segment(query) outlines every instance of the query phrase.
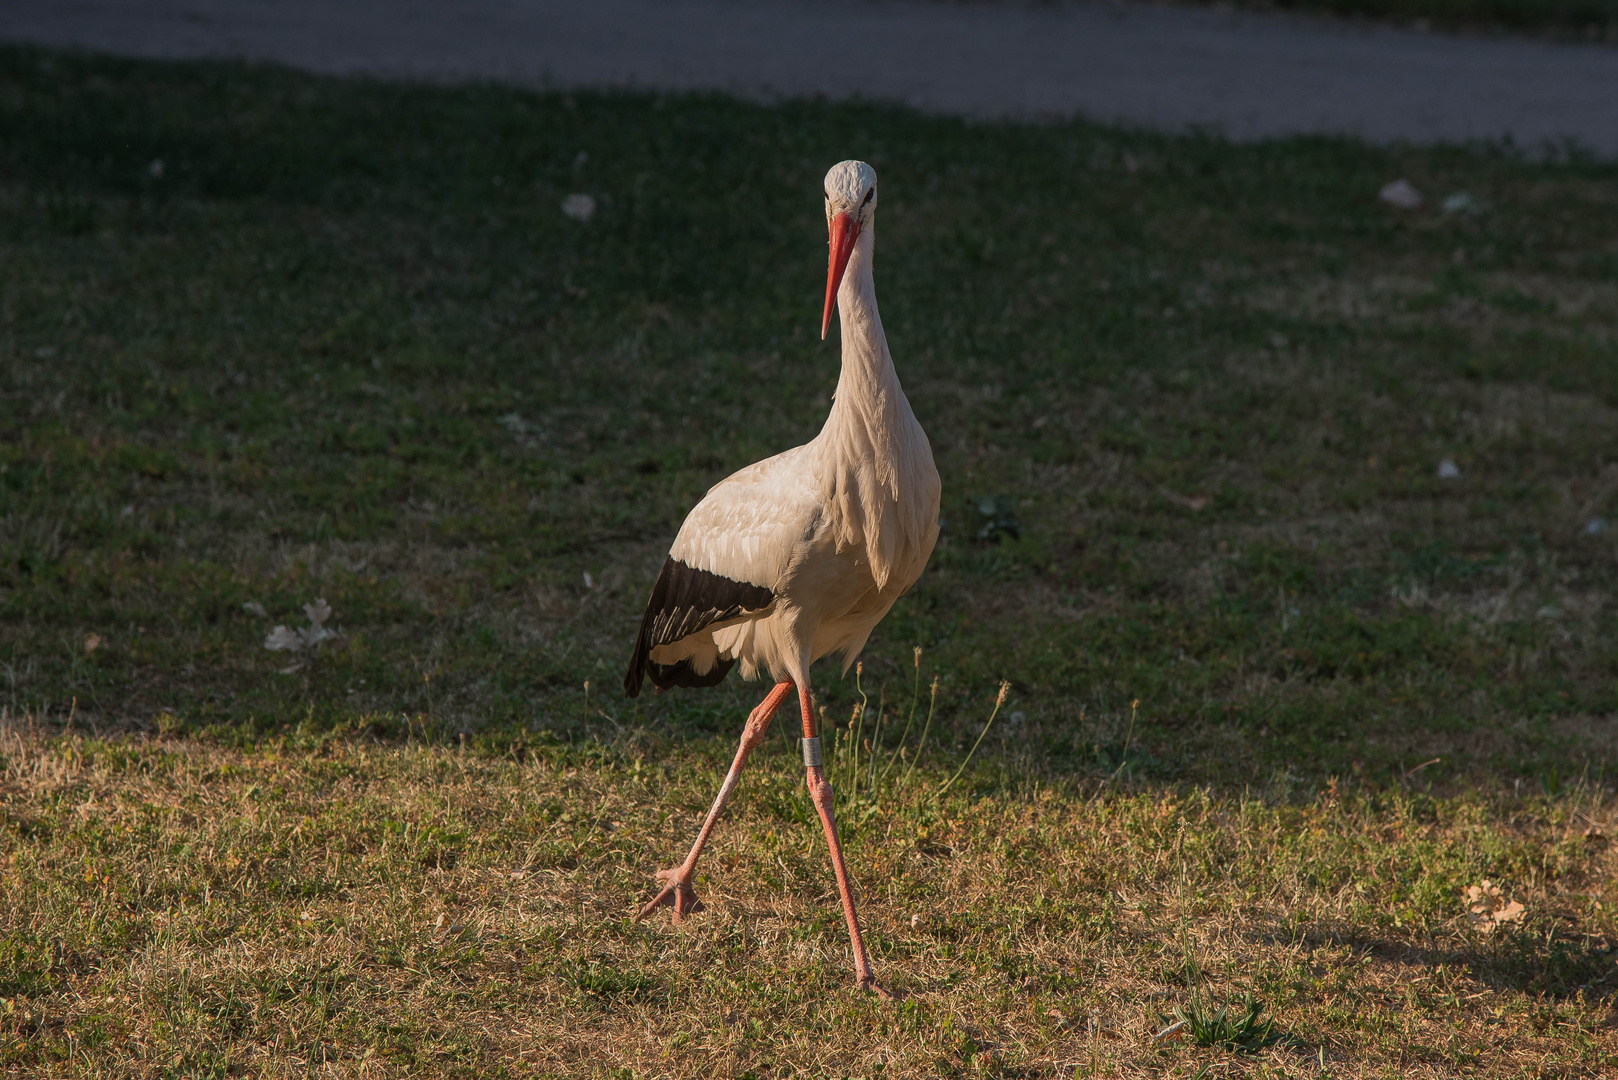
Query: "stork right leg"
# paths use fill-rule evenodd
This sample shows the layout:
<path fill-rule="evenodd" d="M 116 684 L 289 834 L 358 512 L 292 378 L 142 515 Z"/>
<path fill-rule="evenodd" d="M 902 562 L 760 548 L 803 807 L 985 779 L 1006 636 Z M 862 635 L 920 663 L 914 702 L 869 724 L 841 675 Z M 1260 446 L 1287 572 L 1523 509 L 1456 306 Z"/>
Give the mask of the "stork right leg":
<path fill-rule="evenodd" d="M 817 765 L 806 766 L 806 784 L 821 821 L 849 935 L 854 959 L 856 982 L 861 989 L 873 992 L 884 1000 L 893 996 L 877 982 L 861 934 L 851 884 L 842 851 L 834 814 L 834 793 L 832 785 L 825 777 L 823 766 Z M 814 719 L 811 693 L 806 684 L 799 689 L 805 740 L 818 737 L 818 727 Z"/>
<path fill-rule="evenodd" d="M 793 689 L 794 683 L 786 681 L 777 684 L 747 719 L 733 763 L 685 861 L 677 867 L 659 871 L 655 877 L 664 884 L 663 889 L 639 911 L 636 921 L 644 919 L 663 906 L 672 907 L 674 920 L 678 923 L 687 914 L 702 910 L 704 906 L 697 897 L 692 886 L 696 864 L 720 812 L 736 786 L 742 768 L 750 752 L 762 739 L 774 714 Z"/>

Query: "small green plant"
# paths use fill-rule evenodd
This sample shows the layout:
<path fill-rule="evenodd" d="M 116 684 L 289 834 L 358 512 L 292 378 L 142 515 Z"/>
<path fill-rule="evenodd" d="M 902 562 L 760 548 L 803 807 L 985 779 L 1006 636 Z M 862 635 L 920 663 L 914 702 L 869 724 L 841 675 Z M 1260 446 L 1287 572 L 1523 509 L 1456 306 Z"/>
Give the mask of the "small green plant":
<path fill-rule="evenodd" d="M 568 984 L 581 995 L 602 1001 L 641 1002 L 660 1000 L 666 996 L 666 990 L 656 979 L 637 971 L 626 971 L 614 966 L 592 962 L 578 964 L 564 975 Z"/>
<path fill-rule="evenodd" d="M 1109 779 L 1116 780 L 1130 765 L 1130 751 L 1138 714 L 1139 700 L 1138 698 L 1131 701 L 1130 719 L 1123 748 L 1118 766 Z"/>
<path fill-rule="evenodd" d="M 1010 682 L 1002 681 L 990 716 L 968 754 L 954 774 L 939 787 L 939 794 L 947 791 L 962 774 L 972 759 L 998 714 L 1008 695 L 1010 687 Z"/>
<path fill-rule="evenodd" d="M 884 746 L 883 733 L 887 723 L 885 693 L 881 694 L 869 737 L 865 734 L 870 710 L 869 696 L 863 688 L 863 663 L 856 664 L 856 691 L 861 699 L 855 703 L 845 724 L 832 730 L 831 775 L 840 797 L 856 821 L 864 821 L 879 804 L 900 802 L 913 795 L 924 801 L 936 799 L 948 791 L 964 772 L 978 750 L 1006 700 L 1010 689 L 1010 682 L 1001 682 L 991 713 L 972 746 L 952 776 L 929 789 L 913 787 L 915 767 L 925 751 L 937 705 L 939 686 L 936 676 L 931 682 L 928 711 L 914 748 L 908 742 L 919 707 L 921 647 L 916 645 L 913 649 L 913 686 L 906 721 L 895 746 Z M 895 767 L 903 762 L 905 768 L 894 775 Z"/>
<path fill-rule="evenodd" d="M 1217 1047 L 1243 1053 L 1253 1053 L 1281 1040 L 1275 1031 L 1273 1019 L 1260 1019 L 1266 1003 L 1248 993 L 1241 1002 L 1241 1011 L 1233 1014 L 1231 1005 L 1227 1004 L 1212 1012 L 1211 1005 L 1196 995 L 1187 1006 L 1176 1006 L 1170 1017 L 1163 1017 L 1167 1023 L 1183 1025 L 1180 1030 L 1200 1046 Z"/>

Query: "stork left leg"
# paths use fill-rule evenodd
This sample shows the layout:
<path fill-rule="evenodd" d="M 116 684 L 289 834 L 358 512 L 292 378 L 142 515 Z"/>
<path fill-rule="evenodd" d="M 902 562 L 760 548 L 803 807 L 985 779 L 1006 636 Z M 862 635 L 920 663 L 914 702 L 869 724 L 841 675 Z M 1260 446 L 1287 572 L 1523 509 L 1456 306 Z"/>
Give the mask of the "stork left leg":
<path fill-rule="evenodd" d="M 785 681 L 777 684 L 761 703 L 752 711 L 746 723 L 733 763 L 685 861 L 677 867 L 659 871 L 655 877 L 666 885 L 636 916 L 637 923 L 664 905 L 672 907 L 674 920 L 679 923 L 686 914 L 702 910 L 704 906 L 697 897 L 692 886 L 696 864 L 721 811 L 737 784 L 741 770 L 750 752 L 762 739 L 774 714 L 793 688 L 793 682 Z"/>
<path fill-rule="evenodd" d="M 883 999 L 889 999 L 893 996 L 876 981 L 869 958 L 864 947 L 847 870 L 834 817 L 834 792 L 831 783 L 824 777 L 823 765 L 807 765 L 806 781 L 809 793 L 821 819 L 838 888 L 853 952 L 857 985 L 862 989 L 873 991 Z M 799 690 L 803 721 L 804 739 L 818 739 L 818 729 L 814 719 L 810 691 L 807 685 L 800 685 Z"/>

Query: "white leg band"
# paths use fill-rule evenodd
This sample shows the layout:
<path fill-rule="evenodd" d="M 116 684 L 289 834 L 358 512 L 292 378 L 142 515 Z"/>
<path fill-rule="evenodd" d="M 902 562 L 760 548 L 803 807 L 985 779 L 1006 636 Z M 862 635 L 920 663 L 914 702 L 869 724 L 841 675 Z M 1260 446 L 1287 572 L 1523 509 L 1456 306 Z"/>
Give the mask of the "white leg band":
<path fill-rule="evenodd" d="M 810 768 L 823 766 L 823 761 L 820 738 L 816 737 L 801 739 L 803 760 L 806 767 Z"/>

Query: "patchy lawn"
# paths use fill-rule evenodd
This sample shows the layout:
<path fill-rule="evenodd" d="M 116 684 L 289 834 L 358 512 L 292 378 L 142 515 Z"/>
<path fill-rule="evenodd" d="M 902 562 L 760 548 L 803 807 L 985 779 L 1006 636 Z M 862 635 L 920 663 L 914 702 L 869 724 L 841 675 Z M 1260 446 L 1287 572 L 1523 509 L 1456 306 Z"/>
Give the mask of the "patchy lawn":
<path fill-rule="evenodd" d="M 1577 158 L 1534 163 L 1490 148 L 1382 149 L 1318 138 L 1245 146 L 1096 127 L 968 124 L 884 108 L 345 82 L 238 64 L 156 64 L 0 49 L 0 866 L 0 1046 L 14 1075 L 940 1075 L 1607 1075 L 1615 1066 L 1614 727 L 1618 565 L 1618 168 Z M 836 377 L 836 349 L 814 335 L 825 272 L 819 177 L 849 155 L 881 172 L 878 287 L 897 363 L 945 478 L 945 533 L 928 574 L 873 636 L 865 655 L 866 710 L 839 742 L 840 811 L 880 973 L 905 999 L 887 1006 L 852 991 L 834 892 L 784 731 L 756 758 L 704 864 L 706 911 L 680 928 L 628 922 L 656 870 L 684 853 L 757 686 L 622 701 L 616 692 L 645 593 L 685 508 L 725 473 L 814 433 Z M 825 706 L 844 725 L 862 692 L 829 668 L 818 676 Z M 265 649 L 291 640 L 318 598 L 333 636 L 311 649 Z M 1428 196 L 1420 212 L 1378 202 L 1380 185 L 1405 176 Z M 1011 698 L 968 763 L 1002 678 Z M 573 192 L 595 199 L 588 222 L 559 211 Z"/>

